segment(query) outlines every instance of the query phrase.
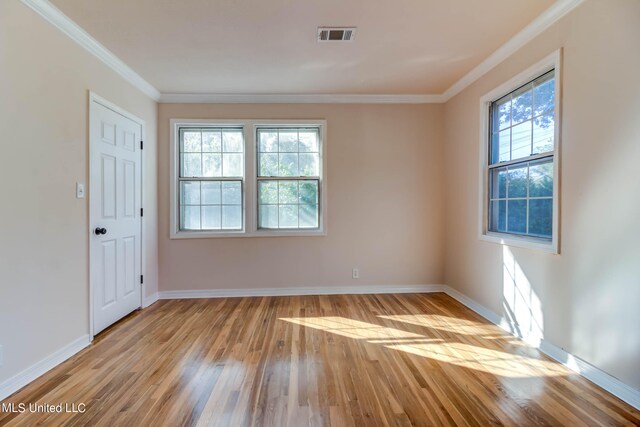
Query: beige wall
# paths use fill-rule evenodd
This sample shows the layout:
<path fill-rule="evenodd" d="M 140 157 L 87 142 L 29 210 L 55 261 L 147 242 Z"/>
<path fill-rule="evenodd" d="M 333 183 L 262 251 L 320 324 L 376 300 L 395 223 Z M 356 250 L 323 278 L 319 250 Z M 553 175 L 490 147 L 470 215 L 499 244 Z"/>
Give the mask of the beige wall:
<path fill-rule="evenodd" d="M 160 290 L 188 290 L 319 286 L 326 287 L 375 285 L 437 284 L 442 282 L 443 222 L 441 172 L 442 105 L 227 105 L 159 104 L 159 228 Z M 171 118 L 327 119 L 328 215 L 328 235 L 324 237 L 229 238 L 169 240 L 169 122 Z M 359 267 L 361 279 L 353 281 L 351 274 L 353 266 Z"/>
<path fill-rule="evenodd" d="M 3 196 L 0 235 L 0 343 L 4 350 L 4 366 L 0 367 L 0 383 L 88 332 L 88 200 L 74 199 L 75 181 L 88 183 L 87 90 L 92 90 L 146 120 L 145 228 L 147 239 L 147 295 L 159 290 L 184 290 L 315 286 L 435 284 L 446 283 L 499 314 L 507 316 L 503 293 L 515 283 L 504 278 L 504 259 L 512 256 L 524 275 L 514 284 L 525 291 L 530 305 L 541 304 L 544 338 L 591 363 L 636 388 L 640 388 L 639 354 L 640 246 L 637 242 L 640 234 L 640 179 L 635 173 L 640 155 L 640 54 L 636 46 L 640 36 L 640 3 L 636 0 L 589 0 L 445 105 L 156 105 L 17 0 L 0 2 L 0 128 L 2 136 L 0 162 L 0 190 Z M 216 118 L 327 119 L 328 125 L 327 151 L 329 196 L 328 237 L 169 240 L 169 118 Z M 479 97 L 561 46 L 564 50 L 561 198 L 561 256 L 477 241 Z M 361 279 L 351 280 L 351 268 L 360 267 Z"/>
<path fill-rule="evenodd" d="M 479 99 L 483 95 L 560 47 L 564 47 L 563 120 L 561 151 L 561 255 L 552 255 L 531 250 L 512 248 L 511 252 L 526 277 L 517 279 L 520 289 L 532 288 L 528 296 L 534 306 L 538 298 L 542 308 L 544 339 L 561 347 L 636 388 L 640 388 L 640 246 L 640 179 L 637 171 L 640 158 L 640 49 L 640 3 L 636 0 L 588 0 L 511 57 L 446 104 L 445 117 L 447 246 L 446 251 L 446 283 L 497 313 L 506 315 L 502 291 L 514 285 L 503 274 L 503 258 L 511 256 L 500 245 L 478 241 L 478 213 Z"/>
<path fill-rule="evenodd" d="M 18 0 L 0 1 L 0 189 L 2 199 L 0 213 L 0 342 L 4 350 L 4 364 L 0 369 L 0 383 L 89 332 L 88 243 L 88 199 L 75 199 L 75 181 L 88 183 L 88 89 L 93 91 L 146 120 L 147 143 L 145 153 L 146 182 L 145 187 L 147 262 L 146 280 L 149 293 L 157 289 L 156 212 L 156 134 L 157 104 L 142 94 Z"/>

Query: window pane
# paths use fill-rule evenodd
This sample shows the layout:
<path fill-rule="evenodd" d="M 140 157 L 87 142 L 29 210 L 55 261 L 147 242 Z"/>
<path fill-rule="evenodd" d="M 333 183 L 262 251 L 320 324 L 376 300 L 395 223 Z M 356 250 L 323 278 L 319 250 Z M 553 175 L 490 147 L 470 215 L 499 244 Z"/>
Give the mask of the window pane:
<path fill-rule="evenodd" d="M 498 155 L 498 160 L 499 162 L 511 160 L 510 153 L 510 147 L 511 129 L 509 128 L 502 131 L 497 135 Z"/>
<path fill-rule="evenodd" d="M 526 232 L 526 222 L 527 200 L 508 200 L 507 213 L 508 211 L 507 226 L 507 231 L 513 233 L 522 233 L 522 234 Z"/>
<path fill-rule="evenodd" d="M 211 230 L 221 229 L 221 206 L 202 206 L 202 229 Z"/>
<path fill-rule="evenodd" d="M 243 176 L 243 154 L 230 154 L 224 153 L 222 161 L 223 161 L 223 177 L 239 177 Z"/>
<path fill-rule="evenodd" d="M 258 176 L 278 176 L 278 154 L 261 153 L 259 156 L 260 158 L 260 162 Z"/>
<path fill-rule="evenodd" d="M 201 131 L 183 131 L 183 141 L 182 152 L 196 152 L 201 153 L 201 142 L 202 144 L 201 135 Z"/>
<path fill-rule="evenodd" d="M 529 200 L 529 229 L 528 233 L 540 236 L 551 238 L 552 234 L 552 226 L 553 202 L 551 198 L 546 199 L 535 199 Z"/>
<path fill-rule="evenodd" d="M 181 176 L 186 177 L 202 177 L 202 160 L 201 162 L 202 154 L 197 154 L 186 153 L 181 155 L 181 160 L 182 166 L 181 170 L 182 172 Z"/>
<path fill-rule="evenodd" d="M 223 228 L 232 229 L 241 229 L 242 223 L 242 188 L 241 181 L 180 181 L 180 230 L 215 230 Z M 227 218 L 225 223 L 223 205 L 233 207 L 227 213 Z M 240 226 L 238 226 L 238 216 L 240 220 Z"/>
<path fill-rule="evenodd" d="M 258 144 L 258 175 L 264 177 L 274 176 L 283 177 L 319 176 L 321 172 L 319 137 L 319 130 L 315 128 L 289 128 L 271 129 L 265 128 L 257 130 Z"/>
<path fill-rule="evenodd" d="M 222 205 L 222 229 L 242 229 L 242 206 L 226 206 Z"/>
<path fill-rule="evenodd" d="M 521 158 L 531 156 L 532 132 L 532 125 L 531 121 L 527 121 L 518 125 L 517 125 L 512 128 L 512 152 L 511 159 L 514 160 Z"/>
<path fill-rule="evenodd" d="M 278 204 L 278 181 L 258 181 L 258 194 L 259 204 Z"/>
<path fill-rule="evenodd" d="M 259 218 L 260 216 L 259 225 L 260 228 L 269 228 L 278 229 L 278 205 L 262 205 L 259 209 Z"/>
<path fill-rule="evenodd" d="M 202 152 L 220 152 L 222 145 L 221 140 L 222 142 L 221 131 L 203 131 L 202 134 Z"/>
<path fill-rule="evenodd" d="M 507 192 L 509 198 L 526 197 L 527 195 L 527 166 L 526 164 L 523 166 L 510 167 L 508 170 L 508 194 Z"/>
<path fill-rule="evenodd" d="M 202 158 L 203 162 L 203 172 L 202 176 L 207 177 L 217 177 L 221 176 L 222 168 L 222 158 L 221 154 L 204 153 Z"/>
<path fill-rule="evenodd" d="M 298 154 L 284 154 L 280 153 L 279 156 L 279 176 L 298 176 Z"/>
<path fill-rule="evenodd" d="M 279 205 L 279 228 L 298 228 L 298 205 Z"/>
<path fill-rule="evenodd" d="M 318 130 L 299 130 L 299 152 L 319 152 L 318 134 Z"/>
<path fill-rule="evenodd" d="M 281 129 L 279 132 L 279 152 L 298 152 L 298 131 L 294 129 L 295 130 L 289 130 Z"/>
<path fill-rule="evenodd" d="M 267 130 L 269 131 L 262 130 L 258 130 L 259 150 L 261 152 L 278 152 L 278 134 L 277 130 Z"/>
<path fill-rule="evenodd" d="M 299 154 L 299 176 L 319 176 L 319 172 L 318 168 L 319 164 L 319 154 L 315 153 L 309 154 Z"/>
<path fill-rule="evenodd" d="M 222 182 L 222 205 L 242 205 L 242 199 L 241 182 Z"/>
<path fill-rule="evenodd" d="M 221 182 L 217 181 L 211 182 L 206 181 L 201 183 L 202 193 L 202 205 L 217 205 L 221 204 Z"/>
<path fill-rule="evenodd" d="M 511 129 L 509 128 L 497 133 L 492 134 L 491 146 L 491 164 L 510 160 L 510 141 Z"/>
<path fill-rule="evenodd" d="M 258 224 L 259 228 L 269 228 L 278 229 L 319 228 L 319 180 L 284 180 L 274 181 L 260 180 L 258 184 L 258 203 L 259 217 Z"/>
<path fill-rule="evenodd" d="M 493 120 L 493 130 L 498 131 L 508 127 L 511 125 L 511 95 L 507 95 L 507 96 L 495 102 L 492 111 L 494 117 Z"/>
<path fill-rule="evenodd" d="M 494 201 L 490 203 L 490 214 L 489 212 L 490 221 L 489 226 L 491 231 L 506 232 L 506 200 L 501 200 L 499 201 Z"/>
<path fill-rule="evenodd" d="M 299 184 L 299 203 L 304 204 L 318 204 L 318 181 L 301 181 Z"/>
<path fill-rule="evenodd" d="M 490 198 L 493 199 L 502 198 L 506 198 L 507 174 L 506 168 L 496 168 L 491 170 L 490 185 Z"/>
<path fill-rule="evenodd" d="M 299 228 L 318 228 L 318 205 L 299 205 Z"/>
<path fill-rule="evenodd" d="M 223 151 L 228 152 L 232 152 L 239 153 L 243 152 L 243 137 L 242 130 L 235 130 L 226 130 L 222 132 Z"/>
<path fill-rule="evenodd" d="M 185 205 L 200 205 L 200 182 L 196 181 L 184 181 L 180 183 L 180 204 Z"/>
<path fill-rule="evenodd" d="M 533 120 L 533 154 L 537 154 L 542 153 L 554 151 L 555 126 L 554 128 L 554 114 L 550 113 L 537 117 Z"/>
<path fill-rule="evenodd" d="M 279 181 L 279 198 L 278 202 L 281 204 L 294 204 L 298 203 L 298 181 Z"/>
<path fill-rule="evenodd" d="M 551 72 L 537 80 L 534 84 L 536 86 L 533 92 L 534 115 L 538 115 L 555 110 L 554 109 L 554 103 L 555 89 L 554 85 L 555 81 L 553 72 Z"/>
<path fill-rule="evenodd" d="M 181 230 L 200 230 L 200 206 L 181 206 Z"/>
<path fill-rule="evenodd" d="M 532 115 L 533 100 L 532 99 L 532 84 L 528 84 L 513 94 L 512 109 L 512 125 L 531 119 Z"/>
<path fill-rule="evenodd" d="M 553 161 L 544 160 L 539 162 L 533 162 L 530 164 L 529 177 L 529 197 L 549 197 L 553 196 Z"/>

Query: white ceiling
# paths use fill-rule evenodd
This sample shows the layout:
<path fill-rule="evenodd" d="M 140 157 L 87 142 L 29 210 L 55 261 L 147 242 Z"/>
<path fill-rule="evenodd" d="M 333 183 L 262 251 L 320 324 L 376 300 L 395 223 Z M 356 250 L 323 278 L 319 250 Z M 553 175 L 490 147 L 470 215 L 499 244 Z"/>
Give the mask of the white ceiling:
<path fill-rule="evenodd" d="M 272 94 L 441 94 L 553 4 L 552 0 L 216 0 L 50 0 L 54 5 L 163 93 Z M 358 26 L 355 40 L 350 43 L 316 43 L 317 26 Z"/>

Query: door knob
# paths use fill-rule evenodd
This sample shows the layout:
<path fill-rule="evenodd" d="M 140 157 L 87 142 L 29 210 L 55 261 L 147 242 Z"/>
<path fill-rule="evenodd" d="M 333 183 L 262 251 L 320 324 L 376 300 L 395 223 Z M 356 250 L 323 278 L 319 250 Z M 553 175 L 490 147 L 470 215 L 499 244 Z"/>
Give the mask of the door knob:
<path fill-rule="evenodd" d="M 105 235 L 107 232 L 108 231 L 104 228 L 97 227 L 94 231 L 96 235 Z"/>

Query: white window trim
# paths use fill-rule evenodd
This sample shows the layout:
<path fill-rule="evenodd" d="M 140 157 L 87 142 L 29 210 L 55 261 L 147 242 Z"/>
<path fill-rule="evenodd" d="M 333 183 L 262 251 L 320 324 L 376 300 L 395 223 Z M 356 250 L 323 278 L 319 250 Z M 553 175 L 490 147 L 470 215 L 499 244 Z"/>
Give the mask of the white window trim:
<path fill-rule="evenodd" d="M 561 68 L 562 50 L 558 49 L 547 57 L 481 97 L 480 102 L 480 144 L 479 211 L 478 220 L 479 240 L 510 246 L 533 249 L 556 254 L 560 254 L 560 165 L 561 107 L 561 83 L 562 79 Z M 494 232 L 488 230 L 489 152 L 490 139 L 488 126 L 491 103 L 521 86 L 544 74 L 555 68 L 554 86 L 555 94 L 554 164 L 552 232 L 552 238 L 549 242 L 533 237 Z"/>
<path fill-rule="evenodd" d="M 252 120 L 184 119 L 170 119 L 170 239 L 208 238 L 251 237 L 322 236 L 327 235 L 327 215 L 328 207 L 327 203 L 326 120 Z M 215 126 L 244 127 L 244 142 L 245 168 L 243 184 L 243 229 L 235 231 L 179 231 L 178 192 L 179 160 L 179 128 L 184 126 Z M 257 150 L 256 129 L 260 126 L 296 127 L 312 126 L 319 128 L 320 159 L 321 165 L 319 195 L 320 200 L 319 223 L 319 228 L 311 230 L 266 230 L 257 228 Z"/>

